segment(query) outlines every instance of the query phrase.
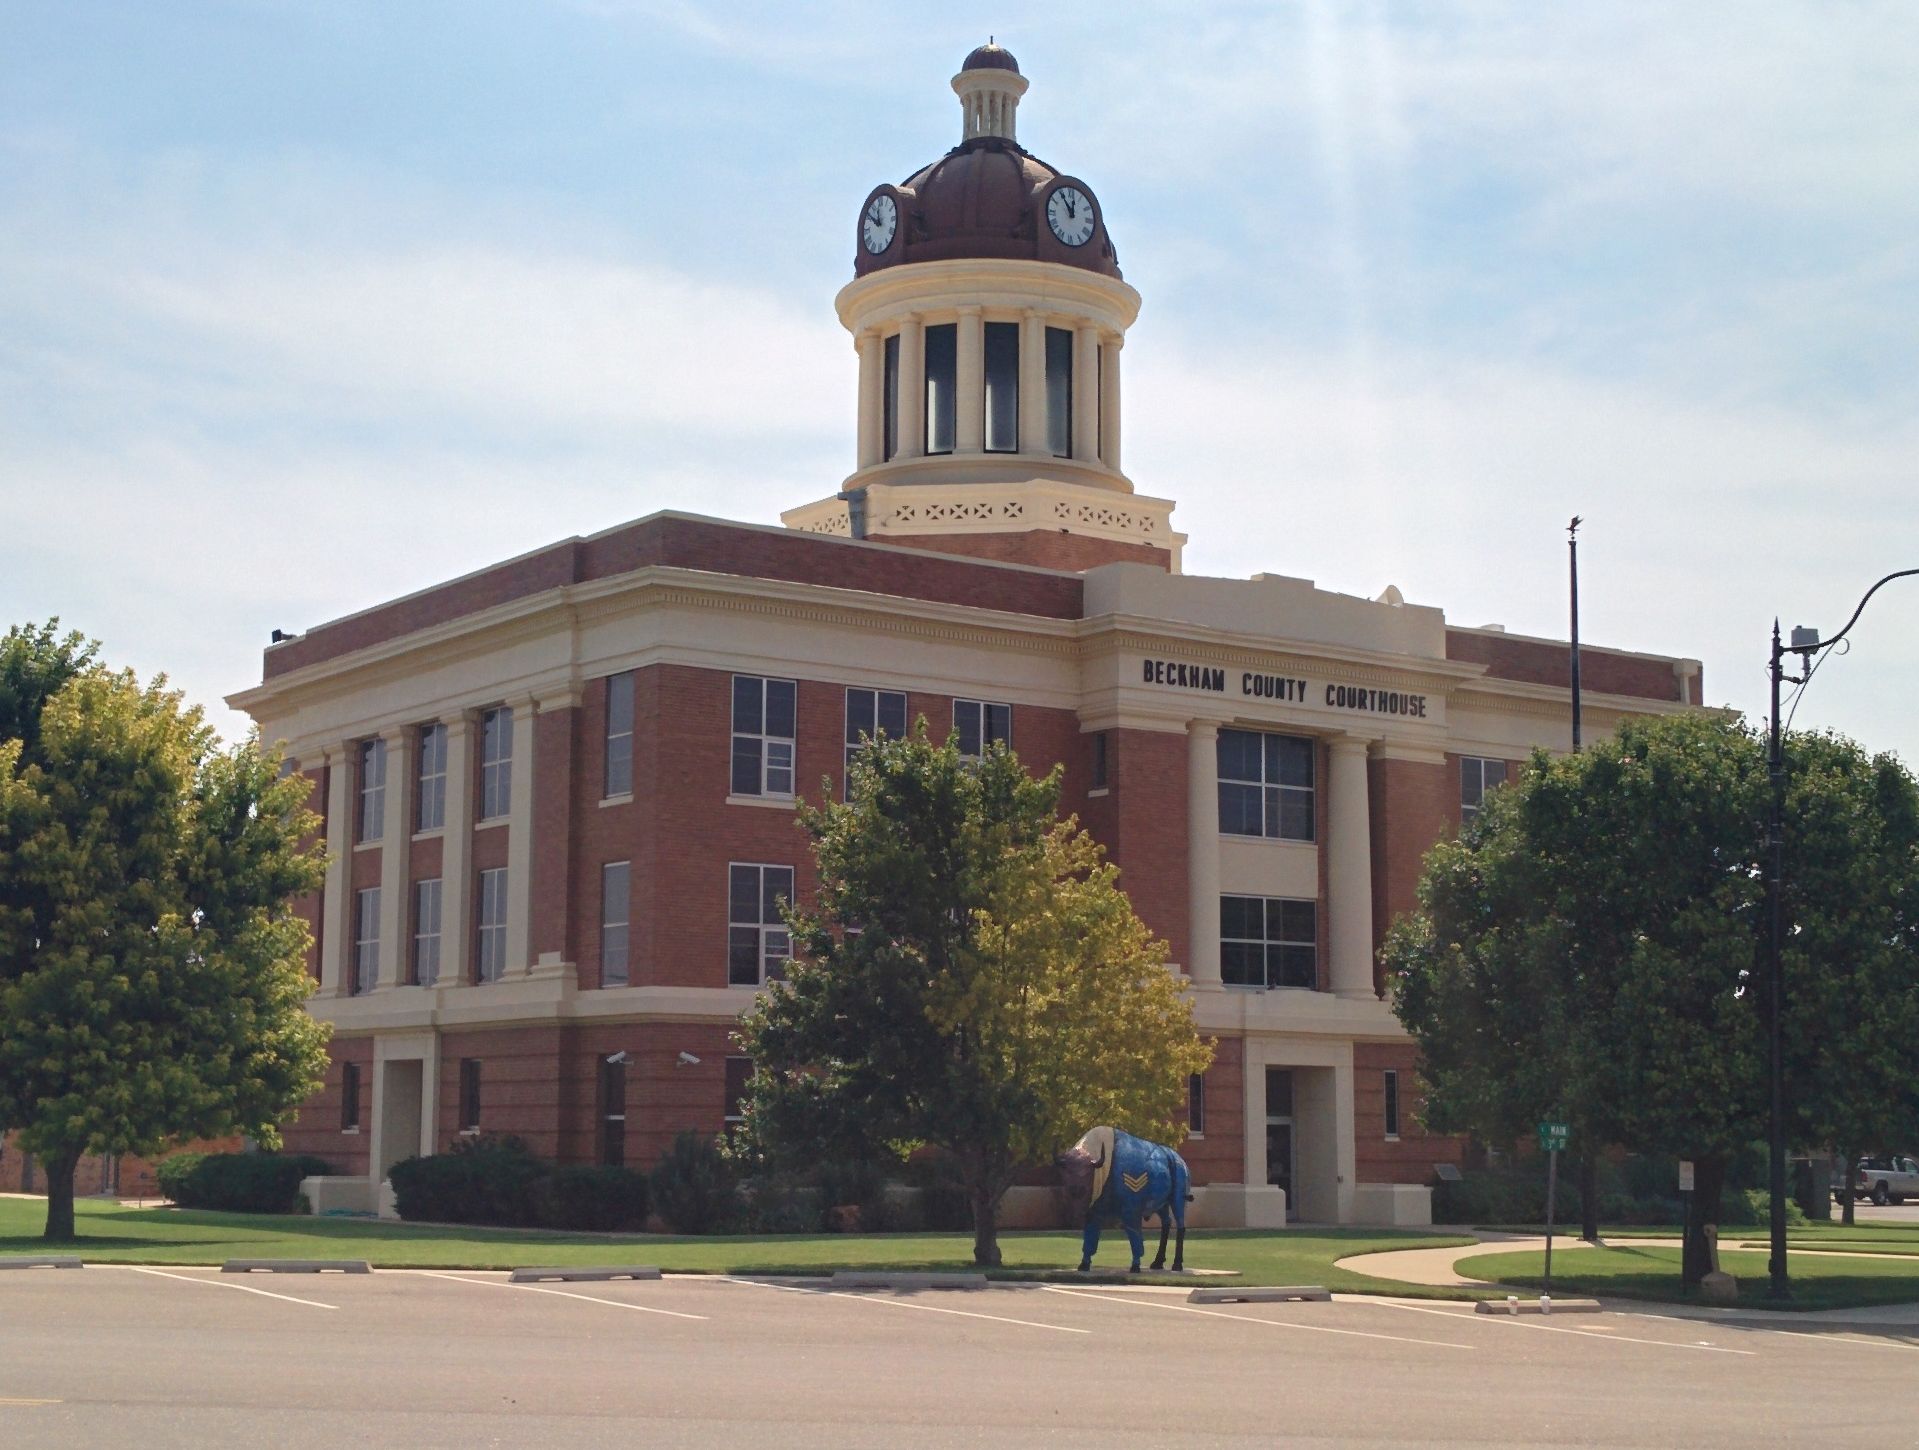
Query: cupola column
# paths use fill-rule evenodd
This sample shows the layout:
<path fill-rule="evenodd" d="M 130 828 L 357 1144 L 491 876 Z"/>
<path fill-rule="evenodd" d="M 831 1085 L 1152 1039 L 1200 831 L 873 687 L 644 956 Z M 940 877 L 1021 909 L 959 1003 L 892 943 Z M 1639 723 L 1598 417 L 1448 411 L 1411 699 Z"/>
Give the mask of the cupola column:
<path fill-rule="evenodd" d="M 858 466 L 863 469 L 882 462 L 884 355 L 884 340 L 875 328 L 860 333 L 857 344 L 859 367 L 859 383 L 857 445 Z"/>
<path fill-rule="evenodd" d="M 1101 461 L 1114 472 L 1122 472 L 1120 440 L 1120 355 L 1124 340 L 1123 335 L 1111 334 L 1102 345 L 1099 385 L 1099 416 Z"/>
<path fill-rule="evenodd" d="M 968 454 L 983 452 L 984 402 L 984 326 L 981 307 L 963 306 L 958 309 L 956 345 L 955 453 Z"/>
<path fill-rule="evenodd" d="M 896 456 L 906 458 L 923 456 L 925 451 L 925 381 L 924 324 L 919 317 L 908 317 L 901 322 L 899 336 L 898 396 L 895 406 L 898 423 L 898 444 Z"/>
<path fill-rule="evenodd" d="M 1099 361 L 1100 329 L 1086 323 L 1076 329 L 1073 362 L 1071 447 L 1073 458 L 1091 463 L 1096 462 L 1099 450 Z"/>
<path fill-rule="evenodd" d="M 1045 353 L 1045 317 L 1038 313 L 1028 310 L 1021 317 L 1019 343 L 1019 452 L 1030 455 L 1047 455 L 1048 426 L 1046 408 Z"/>

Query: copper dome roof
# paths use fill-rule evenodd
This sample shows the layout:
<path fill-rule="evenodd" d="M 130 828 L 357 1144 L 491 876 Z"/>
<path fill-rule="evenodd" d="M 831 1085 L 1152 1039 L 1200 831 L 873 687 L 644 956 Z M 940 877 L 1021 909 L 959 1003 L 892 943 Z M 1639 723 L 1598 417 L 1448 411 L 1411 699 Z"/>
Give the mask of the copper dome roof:
<path fill-rule="evenodd" d="M 1122 274 L 1095 197 L 1096 226 L 1084 244 L 1070 247 L 1055 237 L 1045 220 L 1046 200 L 1062 181 L 1091 196 L 1091 187 L 1059 171 L 1012 142 L 999 137 L 978 137 L 964 142 L 896 187 L 879 187 L 874 194 L 891 193 L 898 208 L 898 236 L 877 256 L 855 242 L 855 275 L 859 276 L 904 263 L 983 258 L 1037 260 L 1076 266 L 1118 279 Z"/>
<path fill-rule="evenodd" d="M 1001 69 L 1019 73 L 1019 67 L 1012 53 L 989 40 L 987 44 L 976 48 L 967 55 L 961 67 L 962 71 L 981 69 Z"/>

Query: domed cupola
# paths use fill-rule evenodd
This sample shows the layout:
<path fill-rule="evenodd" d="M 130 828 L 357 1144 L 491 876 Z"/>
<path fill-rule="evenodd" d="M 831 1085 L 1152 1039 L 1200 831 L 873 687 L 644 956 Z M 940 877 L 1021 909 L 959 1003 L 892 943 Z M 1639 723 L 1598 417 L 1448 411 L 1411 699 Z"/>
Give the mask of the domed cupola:
<path fill-rule="evenodd" d="M 1017 109 L 1030 84 L 1010 51 L 991 42 L 970 52 L 951 84 L 963 109 L 960 144 L 901 183 L 877 186 L 862 202 L 855 224 L 854 278 L 835 299 L 838 315 L 855 340 L 860 363 L 857 467 L 836 498 L 784 513 L 788 527 L 1077 569 L 1123 558 L 1177 568 L 1182 537 L 1170 529 L 1171 502 L 1136 495 L 1120 464 L 1120 352 L 1141 300 L 1124 279 L 1093 188 L 1026 150 L 1017 140 Z"/>

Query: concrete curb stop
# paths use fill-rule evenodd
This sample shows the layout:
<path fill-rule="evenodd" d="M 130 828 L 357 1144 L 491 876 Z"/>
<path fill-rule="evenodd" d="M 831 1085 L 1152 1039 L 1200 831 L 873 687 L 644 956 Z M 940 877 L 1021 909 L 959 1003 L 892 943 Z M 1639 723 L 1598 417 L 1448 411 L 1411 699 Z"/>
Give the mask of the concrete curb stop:
<path fill-rule="evenodd" d="M 1481 1314 L 1504 1315 L 1526 1315 L 1557 1314 L 1573 1312 L 1601 1312 L 1603 1307 L 1598 1300 L 1581 1298 L 1556 1299 L 1547 1303 L 1535 1298 L 1509 1298 L 1505 1300 L 1482 1300 L 1477 1302 L 1474 1311 Z"/>
<path fill-rule="evenodd" d="M 1279 1302 L 1330 1302 L 1332 1296 L 1329 1290 L 1321 1286 L 1282 1286 L 1260 1287 L 1248 1287 L 1194 1289 L 1189 1293 L 1187 1303 L 1203 1304 Z"/>
<path fill-rule="evenodd" d="M 0 1258 L 0 1270 L 13 1269 L 79 1269 L 85 1267 L 83 1262 L 79 1257 L 65 1256 L 44 1256 L 40 1257 L 22 1257 Z"/>
<path fill-rule="evenodd" d="M 513 1269 L 509 1283 L 534 1283 L 546 1281 L 577 1282 L 599 1282 L 619 1279 L 640 1280 L 658 1280 L 662 1278 L 662 1270 L 656 1266 L 627 1266 L 623 1267 L 524 1267 Z"/>
<path fill-rule="evenodd" d="M 372 1272 L 370 1264 L 363 1260 L 232 1259 L 223 1262 L 221 1272 L 226 1273 L 247 1273 L 258 1272 L 281 1273 L 319 1273 L 334 1272 L 350 1274 L 367 1274 Z"/>
<path fill-rule="evenodd" d="M 925 1272 L 843 1271 L 832 1274 L 831 1282 L 834 1288 L 968 1290 L 986 1290 L 988 1283 L 985 1274 L 957 1272 L 951 1273 Z"/>

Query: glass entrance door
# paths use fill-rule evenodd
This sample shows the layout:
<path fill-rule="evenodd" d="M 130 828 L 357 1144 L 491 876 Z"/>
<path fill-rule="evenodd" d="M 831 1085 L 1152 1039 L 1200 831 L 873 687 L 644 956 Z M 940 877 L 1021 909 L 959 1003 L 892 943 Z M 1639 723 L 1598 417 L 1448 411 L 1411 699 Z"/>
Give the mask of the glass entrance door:
<path fill-rule="evenodd" d="M 1298 1220 L 1299 1212 L 1295 1186 L 1297 1161 L 1293 1107 L 1293 1086 L 1291 1070 L 1270 1067 L 1266 1072 L 1266 1110 L 1267 1182 L 1285 1191 L 1288 1221 Z"/>

